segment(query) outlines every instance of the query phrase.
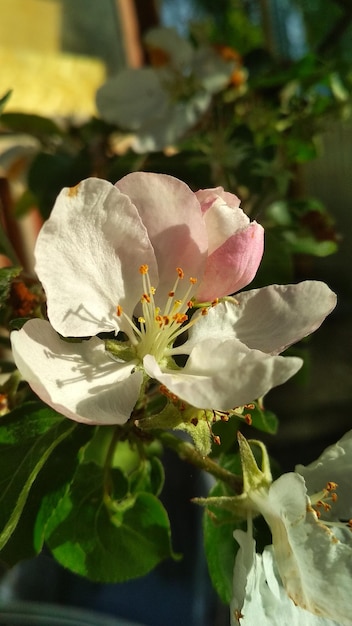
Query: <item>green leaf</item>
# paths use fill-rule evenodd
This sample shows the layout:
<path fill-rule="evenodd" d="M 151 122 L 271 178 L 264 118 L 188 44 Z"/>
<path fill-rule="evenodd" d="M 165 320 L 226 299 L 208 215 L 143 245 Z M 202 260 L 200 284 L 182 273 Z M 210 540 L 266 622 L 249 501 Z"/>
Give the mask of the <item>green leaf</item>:
<path fill-rule="evenodd" d="M 3 125 L 14 132 L 25 133 L 36 136 L 62 135 L 62 132 L 58 126 L 50 119 L 39 115 L 23 113 L 10 112 L 2 115 L 1 121 Z"/>
<path fill-rule="evenodd" d="M 12 93 L 12 90 L 9 90 L 9 91 L 5 93 L 5 95 L 0 98 L 0 114 L 1 114 L 7 102 L 10 98 Z"/>
<path fill-rule="evenodd" d="M 0 268 L 0 310 L 4 304 L 8 297 L 12 280 L 20 273 L 21 269 L 18 267 Z"/>
<path fill-rule="evenodd" d="M 291 249 L 294 254 L 307 254 L 322 257 L 328 256 L 336 252 L 338 248 L 336 241 L 328 240 L 319 241 L 313 236 L 303 236 L 293 231 L 287 231 L 283 233 L 283 237 Z"/>
<path fill-rule="evenodd" d="M 27 214 L 27 212 L 37 206 L 37 198 L 30 190 L 26 189 L 24 192 L 16 202 L 14 209 L 16 217 L 18 218 L 22 217 Z"/>
<path fill-rule="evenodd" d="M 154 456 L 140 460 L 139 467 L 130 475 L 130 489 L 132 493 L 145 492 L 149 492 L 157 496 L 161 493 L 164 483 L 164 469 L 163 465 L 158 457 Z"/>
<path fill-rule="evenodd" d="M 245 409 L 245 413 L 249 415 L 251 420 L 251 425 L 261 431 L 266 432 L 270 434 L 276 434 L 278 426 L 278 419 L 274 413 L 261 407 L 258 402 L 253 403 L 254 408 Z"/>
<path fill-rule="evenodd" d="M 50 455 L 45 465 L 44 470 L 39 473 L 30 491 L 17 526 L 1 552 L 1 560 L 8 566 L 12 566 L 21 560 L 31 558 L 41 551 L 44 541 L 44 533 L 47 522 L 57 504 L 70 484 L 78 463 L 78 452 L 92 435 L 93 429 L 78 423 L 75 428 L 56 448 L 54 453 Z"/>
<path fill-rule="evenodd" d="M 209 507 L 210 512 L 207 510 L 204 514 L 203 530 L 204 532 L 204 543 L 209 572 L 213 586 L 219 595 L 222 601 L 226 604 L 230 603 L 233 593 L 232 587 L 234 563 L 238 548 L 238 545 L 233 536 L 233 531 L 237 528 L 243 527 L 244 523 L 240 522 L 236 523 L 231 517 L 228 512 L 219 508 Z M 230 495 L 222 483 L 217 483 L 210 491 L 209 496 L 213 497 L 226 496 Z"/>
<path fill-rule="evenodd" d="M 24 405 L 1 418 L 0 429 L 0 549 L 6 544 L 15 530 L 29 495 L 30 490 L 39 472 L 57 446 L 74 430 L 76 425 L 53 410 L 35 402 Z"/>
<path fill-rule="evenodd" d="M 31 192 L 37 199 L 37 204 L 44 219 L 48 218 L 57 196 L 63 187 L 68 187 L 73 186 L 90 175 L 90 157 L 87 151 L 83 149 L 80 153 L 74 155 L 62 152 L 53 154 L 42 152 L 36 156 L 31 165 L 28 175 L 28 185 Z"/>
<path fill-rule="evenodd" d="M 170 539 L 170 528 L 167 514 L 161 502 L 153 495 L 149 493 L 126 494 L 120 499 L 112 499 L 111 491 L 115 497 L 125 492 L 126 482 L 121 471 L 116 469 L 109 475 L 113 482 L 113 488 L 107 494 L 106 475 L 103 469 L 94 463 L 83 463 L 79 467 L 69 490 L 57 506 L 47 527 L 46 536 L 47 543 L 57 561 L 74 572 L 95 581 L 106 582 L 121 582 L 147 574 L 151 570 L 164 558 L 173 556 Z"/>
<path fill-rule="evenodd" d="M 9 330 L 20 330 L 24 325 L 24 324 L 32 318 L 28 317 L 20 317 L 22 318 L 17 318 L 10 320 L 8 324 Z"/>
<path fill-rule="evenodd" d="M 129 480 L 129 489 L 131 493 L 142 492 L 149 492 L 155 495 L 159 495 L 164 484 L 164 468 L 158 457 L 151 451 L 150 446 L 144 447 L 142 456 L 136 445 L 132 445 L 129 441 L 122 440 L 116 442 L 113 456 L 111 462 L 112 468 L 119 468 Z M 111 443 L 115 434 L 117 426 L 102 426 L 96 427 L 94 435 L 84 451 L 84 463 L 93 462 L 102 468 L 104 467 Z"/>

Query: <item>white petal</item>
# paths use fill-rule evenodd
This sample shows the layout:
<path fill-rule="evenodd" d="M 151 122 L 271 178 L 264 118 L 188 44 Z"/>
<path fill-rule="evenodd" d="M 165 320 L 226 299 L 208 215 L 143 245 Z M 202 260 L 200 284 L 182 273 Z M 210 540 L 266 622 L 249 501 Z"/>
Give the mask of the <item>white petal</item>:
<path fill-rule="evenodd" d="M 307 466 L 297 465 L 295 471 L 304 477 L 309 495 L 320 492 L 325 487 L 328 482 L 333 482 L 337 483 L 338 487 L 336 491 L 338 497 L 336 502 L 331 503 L 331 510 L 322 513 L 325 520 L 347 520 L 352 519 L 352 430 L 347 433 L 335 444 L 327 448 L 316 461 Z"/>
<path fill-rule="evenodd" d="M 111 78 L 99 88 L 96 95 L 97 107 L 102 118 L 110 123 L 119 125 L 121 128 L 137 132 L 147 122 L 151 119 L 162 119 L 168 106 L 169 98 L 160 81 L 158 72 L 152 68 L 146 68 L 137 69 L 125 68 Z"/>
<path fill-rule="evenodd" d="M 121 193 L 107 181 L 92 178 L 84 181 L 74 188 L 62 190 L 58 197 L 50 218 L 44 225 L 39 235 L 35 251 L 37 273 L 45 289 L 48 301 L 48 316 L 54 328 L 64 336 L 90 336 L 102 331 L 118 330 L 119 324 L 116 315 L 116 305 L 121 305 L 127 313 L 131 314 L 143 290 L 139 269 L 142 264 L 149 264 L 152 279 L 157 282 L 157 272 L 154 254 L 146 229 L 130 199 Z"/>
<path fill-rule="evenodd" d="M 235 538 L 240 545 L 239 551 L 236 556 L 234 572 L 234 594 L 231 604 L 231 626 L 338 626 L 337 622 L 317 616 L 295 605 L 293 601 L 289 598 L 284 589 L 275 565 L 271 546 L 265 548 L 262 555 L 255 554 L 255 543 L 250 534 L 237 530 L 234 534 Z M 242 614 L 240 620 L 236 619 L 236 610 L 238 615 Z"/>
<path fill-rule="evenodd" d="M 303 477 L 296 473 L 290 473 L 282 476 L 271 485 L 268 496 L 262 498 L 259 493 L 250 495 L 266 519 L 272 532 L 275 559 L 281 579 L 288 595 L 297 605 L 317 615 L 331 619 L 344 626 L 351 626 L 352 602 L 351 588 L 352 566 L 352 537 L 347 544 L 340 542 L 330 529 L 319 522 L 314 512 L 307 510 L 306 488 Z"/>
<path fill-rule="evenodd" d="M 284 382 L 296 373 L 301 366 L 302 360 L 294 358 L 273 357 L 255 350 L 250 350 L 238 340 L 219 341 L 213 338 L 203 341 L 196 345 L 192 350 L 184 368 L 179 370 L 160 368 L 153 356 L 147 355 L 144 359 L 144 367 L 149 376 L 156 379 L 179 397 L 197 408 L 227 410 L 243 405 L 267 393 L 271 388 Z"/>
<path fill-rule="evenodd" d="M 67 417 L 76 421 L 91 424 L 121 424 L 127 421 L 138 398 L 142 379 L 141 371 L 132 373 L 135 363 L 115 362 L 106 352 L 103 342 L 97 338 L 77 343 L 63 341 L 46 321 L 36 319 L 27 322 L 20 331 L 14 331 L 11 335 L 12 346 L 15 362 L 23 377 L 42 400 Z"/>
<path fill-rule="evenodd" d="M 221 302 L 217 305 L 208 309 L 208 314 L 201 317 L 201 313 L 196 313 L 200 318 L 189 331 L 189 338 L 184 348 L 189 352 L 190 348 L 208 336 L 216 337 L 220 340 L 231 338 L 237 338 L 249 347 L 271 354 L 278 354 L 290 345 L 317 329 L 336 304 L 336 296 L 324 283 L 315 281 L 307 281 L 294 285 L 282 286 L 276 285 L 244 292 L 235 295 L 235 302 Z"/>
<path fill-rule="evenodd" d="M 237 310 L 238 322 L 235 329 L 237 337 L 250 347 L 256 348 L 268 353 L 280 353 L 287 347 L 313 332 L 319 327 L 325 318 L 334 308 L 336 304 L 336 296 L 325 283 L 317 281 L 305 281 L 295 285 L 273 285 L 260 289 L 235 294 L 239 305 Z"/>
<path fill-rule="evenodd" d="M 154 108 L 154 113 L 143 123 L 134 137 L 131 147 L 137 153 L 142 153 L 161 150 L 166 147 L 174 145 L 185 133 L 190 128 L 198 121 L 200 117 L 209 106 L 211 98 L 207 92 L 203 91 L 198 91 L 192 95 L 189 99 L 175 101 L 169 96 L 165 99 L 166 94 L 163 95 L 165 102 L 163 107 Z"/>

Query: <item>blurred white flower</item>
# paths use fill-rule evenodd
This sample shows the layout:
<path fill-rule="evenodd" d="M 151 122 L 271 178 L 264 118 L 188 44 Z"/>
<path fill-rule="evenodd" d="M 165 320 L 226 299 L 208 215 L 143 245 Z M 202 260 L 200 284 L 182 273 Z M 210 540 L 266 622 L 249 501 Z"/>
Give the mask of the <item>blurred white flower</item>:
<path fill-rule="evenodd" d="M 210 105 L 213 95 L 223 89 L 229 82 L 235 66 L 234 59 L 226 60 L 214 49 L 209 46 L 194 47 L 170 28 L 155 28 L 147 34 L 145 41 L 153 66 L 136 69 L 126 68 L 111 78 L 97 91 L 97 105 L 100 116 L 107 122 L 118 125 L 122 129 L 133 132 L 134 136 L 130 146 L 138 153 L 160 150 L 173 144 L 184 135 L 187 130 L 194 126 Z"/>

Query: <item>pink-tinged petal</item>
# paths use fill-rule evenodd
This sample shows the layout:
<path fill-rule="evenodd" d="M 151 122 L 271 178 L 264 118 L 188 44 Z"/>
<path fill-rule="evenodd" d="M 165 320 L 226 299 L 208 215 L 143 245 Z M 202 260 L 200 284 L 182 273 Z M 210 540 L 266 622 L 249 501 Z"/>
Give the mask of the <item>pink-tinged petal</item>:
<path fill-rule="evenodd" d="M 198 408 L 224 410 L 229 410 L 237 406 L 241 406 L 252 401 L 268 392 L 271 388 L 283 383 L 297 372 L 302 364 L 301 359 L 296 358 L 272 357 L 256 350 L 249 349 L 239 341 L 235 339 L 221 342 L 217 339 L 212 338 L 198 343 L 192 350 L 184 368 L 177 370 L 169 369 L 160 367 L 153 356 L 147 354 L 143 362 L 145 370 L 150 377 L 156 379 L 181 399 Z"/>
<path fill-rule="evenodd" d="M 200 280 L 203 274 L 207 253 L 208 239 L 205 225 L 199 203 L 195 195 L 185 183 L 171 176 L 144 172 L 136 172 L 128 175 L 116 183 L 117 188 L 124 194 L 130 197 L 137 209 L 142 220 L 146 227 L 156 255 L 159 273 L 159 285 L 156 297 L 158 303 L 162 304 L 165 296 L 172 288 L 178 266 L 185 272 L 185 282 L 177 293 L 177 297 L 181 297 L 189 285 L 188 278 L 192 277 Z"/>
<path fill-rule="evenodd" d="M 255 276 L 262 258 L 264 247 L 264 229 L 257 222 L 252 222 L 248 227 L 230 237 L 208 257 L 204 276 L 197 292 L 197 298 L 200 302 L 209 301 L 228 295 L 235 293 L 249 284 Z"/>
<path fill-rule="evenodd" d="M 194 193 L 200 203 L 208 234 L 208 254 L 211 254 L 229 238 L 235 233 L 246 228 L 250 222 L 248 217 L 240 208 L 240 201 L 238 197 L 233 194 L 224 191 L 222 187 L 200 190 Z"/>
<path fill-rule="evenodd" d="M 24 379 L 29 383 L 35 393 L 46 403 L 65 416 L 75 421 L 91 424 L 122 424 L 127 421 L 138 398 L 142 381 L 142 372 L 132 372 L 135 362 L 118 362 L 112 359 L 105 350 L 103 341 L 97 338 L 75 343 L 62 340 L 48 322 L 36 319 L 26 323 L 22 329 L 11 334 L 11 340 L 15 362 Z"/>
<path fill-rule="evenodd" d="M 118 330 L 119 324 L 116 314 L 116 306 L 120 304 L 127 313 L 131 314 L 143 291 L 139 267 L 143 264 L 149 264 L 152 279 L 157 284 L 157 271 L 154 253 L 146 229 L 130 199 L 105 180 L 90 178 L 71 189 L 63 189 L 57 199 L 49 220 L 45 223 L 38 237 L 35 251 L 36 261 L 36 271 L 44 287 L 48 302 L 48 316 L 54 328 L 64 336 L 90 336 L 102 331 Z"/>
<path fill-rule="evenodd" d="M 201 205 L 208 234 L 208 256 L 205 274 L 197 292 L 197 300 L 202 301 L 213 300 L 214 298 L 232 294 L 249 284 L 257 272 L 264 251 L 264 231 L 261 225 L 255 222 L 251 223 L 248 217 L 239 206 L 240 201 L 235 195 L 224 191 L 222 187 L 197 191 L 196 195 Z"/>
<path fill-rule="evenodd" d="M 223 187 L 218 186 L 220 187 L 203 189 L 197 191 L 196 195 L 201 205 L 203 213 L 207 212 L 218 200 L 222 200 L 221 204 L 224 204 L 232 208 L 239 208 L 240 204 L 240 199 L 236 195 L 229 192 L 224 191 Z M 246 221 L 246 217 L 244 213 L 244 220 L 243 224 L 248 223 L 248 216 Z"/>

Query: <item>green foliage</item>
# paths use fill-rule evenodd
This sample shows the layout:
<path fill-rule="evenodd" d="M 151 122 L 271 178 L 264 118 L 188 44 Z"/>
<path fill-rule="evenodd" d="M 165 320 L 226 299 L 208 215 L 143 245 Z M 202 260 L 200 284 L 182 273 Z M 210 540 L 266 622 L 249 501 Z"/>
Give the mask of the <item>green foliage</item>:
<path fill-rule="evenodd" d="M 20 518 L 12 534 L 1 551 L 0 558 L 7 566 L 12 566 L 24 559 L 31 558 L 40 552 L 43 547 L 45 536 L 45 530 L 48 520 L 71 480 L 78 463 L 78 452 L 91 436 L 93 430 L 85 426 L 72 424 L 64 418 L 65 425 L 70 431 L 57 445 L 46 461 L 43 470 L 39 471 L 30 489 Z M 33 411 L 37 411 L 34 406 L 38 406 L 37 414 L 38 420 L 44 411 L 50 411 L 50 409 L 39 409 L 39 405 L 32 405 Z M 51 436 L 56 437 L 55 431 L 51 430 Z M 22 416 L 20 420 L 25 421 L 27 416 Z"/>
<path fill-rule="evenodd" d="M 16 267 L 10 267 L 8 268 L 0 268 L 0 309 L 4 307 L 10 291 L 11 282 L 20 272 L 22 268 Z"/>
<path fill-rule="evenodd" d="M 141 482 L 134 483 L 128 480 L 121 470 L 115 468 L 109 472 L 108 485 L 105 470 L 93 463 L 82 463 L 77 470 L 69 489 L 56 508 L 46 529 L 46 537 L 47 543 L 56 559 L 63 565 L 71 570 L 92 580 L 103 582 L 120 582 L 146 574 L 164 558 L 172 556 L 169 521 L 165 510 L 158 498 L 151 493 L 139 490 L 142 486 Z"/>
<path fill-rule="evenodd" d="M 10 113 L 4 113 L 1 118 L 1 124 L 7 128 L 7 129 L 17 133 L 27 133 L 40 139 L 46 138 L 53 135 L 60 135 L 63 133 L 53 120 L 34 114 L 8 112 Z"/>
<path fill-rule="evenodd" d="M 227 511 L 223 509 L 213 507 L 209 507 L 205 512 L 203 525 L 205 550 L 209 572 L 213 586 L 225 604 L 229 604 L 233 595 L 232 586 L 234 563 L 238 548 L 238 545 L 233 536 L 234 529 L 243 527 L 245 523 L 244 520 L 235 520 L 233 516 Z M 241 465 L 238 453 L 227 456 L 224 455 L 218 460 L 222 466 L 236 474 L 241 474 Z M 217 482 L 209 493 L 209 497 L 229 496 L 233 495 L 223 483 Z"/>
<path fill-rule="evenodd" d="M 48 218 L 57 196 L 63 187 L 75 185 L 90 174 L 89 163 L 89 159 L 85 150 L 73 155 L 66 152 L 58 152 L 54 154 L 42 152 L 37 155 L 32 164 L 28 176 L 28 184 L 30 190 L 37 200 L 38 206 L 44 219 Z"/>
<path fill-rule="evenodd" d="M 278 420 L 275 414 L 271 411 L 267 410 L 258 402 L 254 402 L 250 407 L 246 407 L 245 411 L 249 419 L 252 426 L 260 431 L 265 432 L 271 434 L 276 434 L 278 427 Z"/>
<path fill-rule="evenodd" d="M 0 99 L 0 116 L 11 96 L 12 91 L 10 90 L 4 94 Z"/>
<path fill-rule="evenodd" d="M 115 466 L 101 465 L 87 459 L 97 456 L 99 445 L 116 431 L 108 428 L 102 439 L 97 433 L 105 431 L 76 424 L 38 402 L 25 404 L 0 419 L 1 498 L 0 517 L 0 536 L 1 560 L 8 565 L 37 554 L 46 542 L 58 561 L 73 571 L 94 580 L 105 582 L 117 582 L 144 575 L 163 559 L 172 556 L 170 525 L 166 511 L 158 498 L 163 485 L 164 475 L 162 464 L 153 454 L 148 458 L 134 454 L 126 473 L 118 467 L 118 463 L 126 464 L 126 454 L 117 445 Z"/>
<path fill-rule="evenodd" d="M 42 469 L 55 449 L 75 429 L 75 424 L 67 420 L 51 409 L 35 403 L 30 403 L 19 408 L 1 418 L 0 427 L 0 461 L 1 465 L 0 494 L 0 549 L 6 544 L 15 530 L 24 509 L 29 493 L 38 474 Z"/>

